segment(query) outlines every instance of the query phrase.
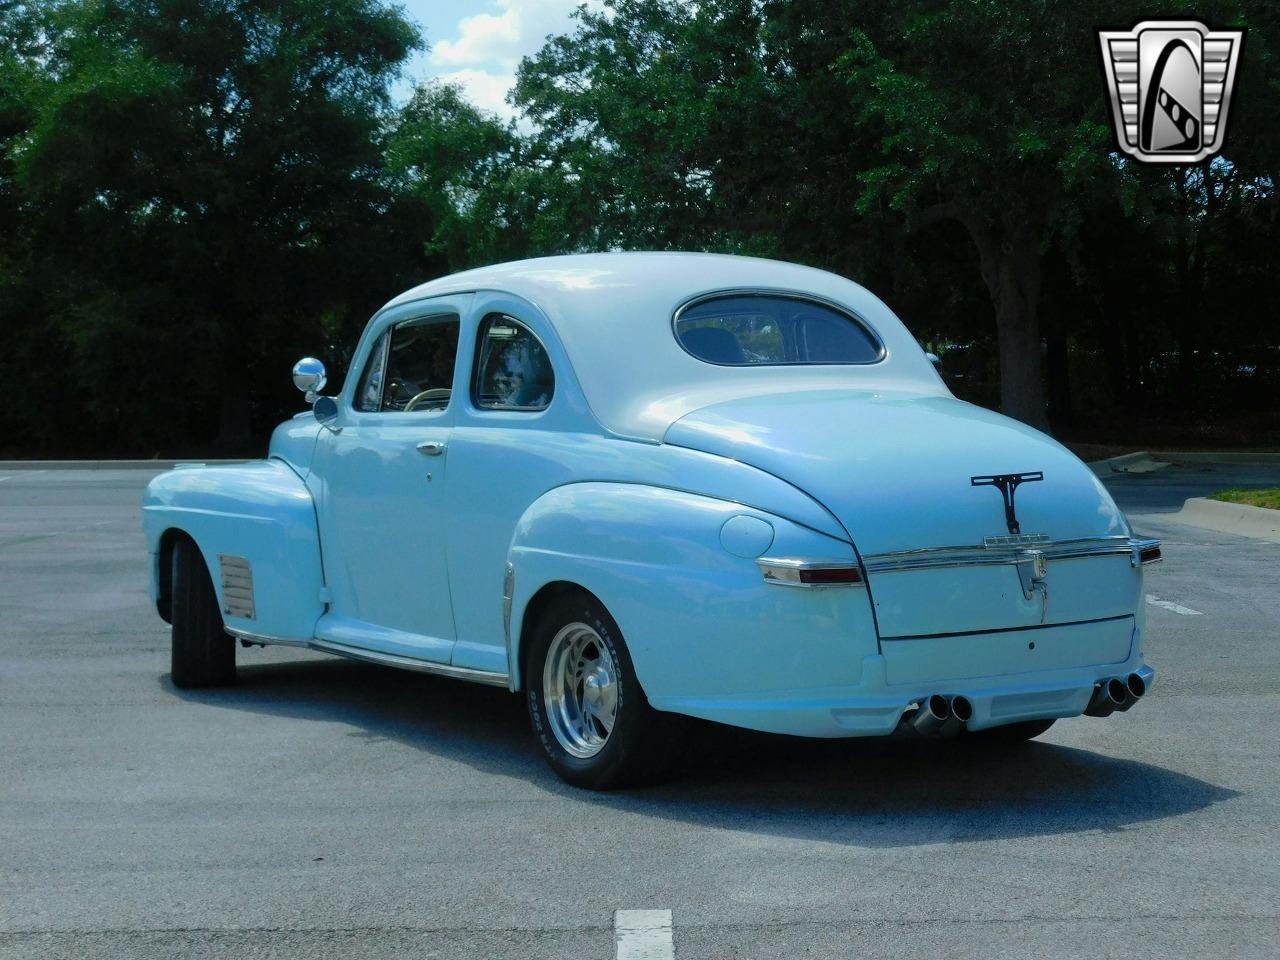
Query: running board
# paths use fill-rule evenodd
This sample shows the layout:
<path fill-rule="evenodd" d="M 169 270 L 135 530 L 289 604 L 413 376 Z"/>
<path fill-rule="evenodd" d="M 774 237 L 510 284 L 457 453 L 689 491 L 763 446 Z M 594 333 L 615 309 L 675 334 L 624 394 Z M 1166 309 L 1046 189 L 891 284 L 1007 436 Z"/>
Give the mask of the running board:
<path fill-rule="evenodd" d="M 506 673 L 479 670 L 455 666 L 359 648 L 324 640 L 301 641 L 269 637 L 226 626 L 225 631 L 232 636 L 245 641 L 265 645 L 281 645 L 305 648 L 350 659 L 505 688 L 509 687 L 509 679 Z"/>

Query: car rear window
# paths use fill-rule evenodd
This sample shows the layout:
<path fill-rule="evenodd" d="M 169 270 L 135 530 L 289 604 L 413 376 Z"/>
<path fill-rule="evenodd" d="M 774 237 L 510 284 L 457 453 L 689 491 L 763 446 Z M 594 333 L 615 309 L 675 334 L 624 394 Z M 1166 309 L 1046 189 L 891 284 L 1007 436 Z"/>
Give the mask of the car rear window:
<path fill-rule="evenodd" d="M 802 297 L 773 294 L 737 293 L 710 297 L 690 303 L 676 314 L 674 325 L 676 339 L 689 354 L 708 363 L 731 366 L 815 364 L 873 364 L 884 357 L 884 348 L 876 336 L 854 316 L 826 303 Z"/>

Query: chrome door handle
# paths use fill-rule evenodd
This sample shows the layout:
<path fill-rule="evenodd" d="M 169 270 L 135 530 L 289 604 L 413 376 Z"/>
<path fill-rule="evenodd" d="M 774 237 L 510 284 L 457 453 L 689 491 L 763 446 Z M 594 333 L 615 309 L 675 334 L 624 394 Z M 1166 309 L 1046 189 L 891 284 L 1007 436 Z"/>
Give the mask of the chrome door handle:
<path fill-rule="evenodd" d="M 442 442 L 426 441 L 421 443 L 417 444 L 417 450 L 423 454 L 429 456 L 440 456 L 445 452 L 446 444 Z"/>

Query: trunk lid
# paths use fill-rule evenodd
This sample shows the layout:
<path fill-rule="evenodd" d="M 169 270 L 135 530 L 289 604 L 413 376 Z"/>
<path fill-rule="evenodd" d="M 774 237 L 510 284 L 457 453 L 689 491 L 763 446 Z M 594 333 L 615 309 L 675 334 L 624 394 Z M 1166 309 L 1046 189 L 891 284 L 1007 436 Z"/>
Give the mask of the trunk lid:
<path fill-rule="evenodd" d="M 865 564 L 882 638 L 974 632 L 1132 615 L 1138 580 L 1128 558 L 1128 523 L 1091 470 L 1055 440 L 1010 418 L 952 398 L 883 392 L 840 390 L 767 395 L 714 404 L 685 415 L 667 430 L 665 442 L 743 461 L 789 481 L 823 503 L 849 532 Z M 974 485 L 971 478 L 1039 472 L 1043 479 L 1023 481 L 1012 494 L 1020 534 L 1015 540 L 1007 525 L 1004 495 L 996 485 Z M 1025 586 L 1037 576 L 1030 550 L 1042 552 L 1049 571 L 1029 593 Z"/>

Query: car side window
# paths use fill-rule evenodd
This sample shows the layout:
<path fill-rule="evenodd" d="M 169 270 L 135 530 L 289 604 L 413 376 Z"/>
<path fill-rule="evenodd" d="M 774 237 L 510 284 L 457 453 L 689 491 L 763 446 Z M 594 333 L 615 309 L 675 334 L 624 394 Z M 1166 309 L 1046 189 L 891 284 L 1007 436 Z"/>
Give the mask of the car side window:
<path fill-rule="evenodd" d="M 547 409 L 554 394 L 554 372 L 546 350 L 533 332 L 521 323 L 506 315 L 494 314 L 485 318 L 479 329 L 473 381 L 473 404 L 484 409 L 536 411 Z"/>
<path fill-rule="evenodd" d="M 358 386 L 354 402 L 355 409 L 364 412 L 375 412 L 380 408 L 382 396 L 382 388 L 386 355 L 386 349 L 390 334 L 389 330 L 383 332 L 373 346 Z"/>
<path fill-rule="evenodd" d="M 459 320 L 451 317 L 432 317 L 399 324 L 390 330 L 385 367 L 385 384 L 378 409 L 385 411 L 410 412 L 445 408 L 449 404 L 459 338 Z"/>

